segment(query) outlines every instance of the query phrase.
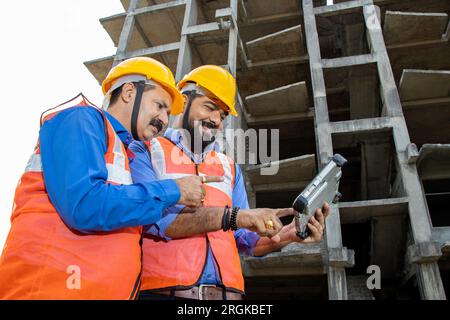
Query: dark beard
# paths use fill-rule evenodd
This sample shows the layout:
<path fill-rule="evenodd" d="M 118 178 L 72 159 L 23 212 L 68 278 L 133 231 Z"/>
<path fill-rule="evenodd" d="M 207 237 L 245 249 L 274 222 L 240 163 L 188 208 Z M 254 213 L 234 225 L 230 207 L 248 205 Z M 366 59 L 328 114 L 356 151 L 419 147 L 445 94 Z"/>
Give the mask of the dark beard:
<path fill-rule="evenodd" d="M 211 135 L 209 138 L 211 139 L 207 140 L 203 139 L 204 136 L 202 136 L 202 151 L 209 145 L 215 142 L 216 137 L 215 135 L 217 130 L 218 130 L 217 126 L 210 122 L 206 121 L 202 121 L 201 124 L 202 128 L 203 126 L 211 130 Z"/>
<path fill-rule="evenodd" d="M 196 153 L 195 146 L 195 130 L 194 126 L 189 123 L 189 117 L 192 105 L 192 103 L 196 96 L 194 92 L 187 92 L 188 98 L 188 103 L 183 117 L 182 128 L 188 131 L 190 135 L 191 139 L 190 138 L 191 150 L 192 152 Z M 202 135 L 202 141 L 200 153 L 203 153 L 207 146 L 216 141 L 214 134 L 210 141 L 204 141 Z M 217 129 L 215 125 L 211 123 L 206 121 L 202 121 L 201 125 L 205 125 L 208 129 Z"/>
<path fill-rule="evenodd" d="M 216 138 L 214 134 L 214 130 L 217 130 L 217 127 L 213 124 L 209 122 L 205 121 L 201 121 L 201 126 L 204 126 L 211 130 L 213 130 L 213 133 L 209 140 L 204 140 L 204 135 L 200 135 L 200 132 L 195 133 L 196 130 L 200 130 L 200 127 L 196 128 L 194 126 L 190 125 L 189 126 L 188 131 L 190 135 L 191 139 L 190 138 L 191 144 L 191 151 L 195 153 L 203 153 L 206 148 L 211 144 L 215 142 Z M 195 137 L 201 137 L 201 150 L 195 150 Z"/>

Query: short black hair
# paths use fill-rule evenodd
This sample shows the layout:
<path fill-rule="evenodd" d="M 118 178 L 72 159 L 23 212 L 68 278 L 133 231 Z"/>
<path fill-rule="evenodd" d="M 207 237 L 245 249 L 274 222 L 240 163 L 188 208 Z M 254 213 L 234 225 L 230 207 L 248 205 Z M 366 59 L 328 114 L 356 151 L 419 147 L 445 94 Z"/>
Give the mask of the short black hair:
<path fill-rule="evenodd" d="M 186 95 L 188 98 L 189 105 L 190 104 L 192 104 L 194 100 L 198 98 L 204 96 L 195 92 L 197 91 L 193 90 L 191 91 L 187 91 L 182 94 Z M 226 117 L 229 115 L 229 111 L 228 110 L 224 110 L 219 106 L 217 106 L 218 108 L 223 110 Z"/>
<path fill-rule="evenodd" d="M 118 100 L 122 91 L 124 85 L 121 86 L 117 88 L 111 93 L 110 104 L 111 105 L 115 104 Z M 156 87 L 153 85 L 146 84 L 145 87 L 144 91 L 155 89 Z M 137 86 L 137 82 L 131 82 L 136 86 Z"/>
<path fill-rule="evenodd" d="M 111 93 L 110 104 L 111 105 L 115 104 L 117 102 L 122 91 L 123 85 L 117 88 Z"/>

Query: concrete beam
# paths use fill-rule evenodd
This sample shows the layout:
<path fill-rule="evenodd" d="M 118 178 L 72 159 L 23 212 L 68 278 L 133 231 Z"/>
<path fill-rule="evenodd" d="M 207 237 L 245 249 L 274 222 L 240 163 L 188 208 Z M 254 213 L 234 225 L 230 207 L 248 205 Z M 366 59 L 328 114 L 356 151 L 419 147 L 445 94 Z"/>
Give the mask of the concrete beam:
<path fill-rule="evenodd" d="M 117 58 L 119 61 L 124 60 L 130 58 L 142 56 L 155 56 L 157 57 L 162 56 L 166 57 L 169 62 L 167 64 L 170 68 L 174 68 L 176 62 L 175 58 L 177 55 L 180 48 L 180 42 L 157 46 L 133 51 L 129 51 Z M 100 84 L 104 80 L 112 66 L 116 55 L 83 62 L 85 65 Z"/>
<path fill-rule="evenodd" d="M 157 46 L 156 46 L 149 48 L 127 52 L 123 57 L 125 59 L 142 56 L 149 56 L 162 54 L 167 53 L 173 51 L 178 51 L 180 48 L 180 42 L 177 42 L 173 43 L 163 45 Z"/>
<path fill-rule="evenodd" d="M 153 5 L 142 8 L 140 8 L 135 11 L 135 16 L 142 15 L 149 13 L 154 13 L 159 11 L 163 11 L 168 9 L 186 5 L 186 0 L 173 0 L 175 1 L 171 1 L 163 3 Z"/>
<path fill-rule="evenodd" d="M 450 144 L 424 144 L 420 150 L 419 155 L 417 162 L 417 166 L 419 174 L 422 180 L 450 179 Z"/>
<path fill-rule="evenodd" d="M 407 254 L 407 258 L 410 263 L 424 263 L 437 262 L 442 255 L 441 248 L 441 244 L 437 242 L 433 241 L 427 242 L 420 242 L 412 245 L 408 247 Z"/>
<path fill-rule="evenodd" d="M 276 124 L 289 122 L 300 121 L 306 120 L 314 118 L 314 110 L 315 109 L 311 108 L 306 111 L 293 113 L 289 113 L 277 115 L 258 116 L 256 117 L 249 116 L 247 119 L 247 123 L 251 126 L 260 126 L 266 124 Z M 348 108 L 341 108 L 330 111 L 330 114 L 337 115 L 344 114 L 348 113 Z"/>
<path fill-rule="evenodd" d="M 408 164 L 416 164 L 419 157 L 419 153 L 416 144 L 412 143 L 410 143 L 407 147 L 407 154 Z"/>
<path fill-rule="evenodd" d="M 137 10 L 134 14 L 142 14 L 148 12 L 153 12 L 163 10 L 174 7 L 178 6 L 185 5 L 186 1 L 187 0 L 175 0 L 162 3 L 154 4 L 153 5 L 149 3 L 151 1 L 142 0 L 140 1 L 144 3 L 143 5 L 139 4 Z M 122 3 L 125 9 L 129 7 L 130 0 L 121 0 Z"/>
<path fill-rule="evenodd" d="M 339 247 L 341 248 L 330 248 L 328 251 L 328 262 L 331 267 L 338 268 L 350 268 L 354 266 L 355 262 L 355 252 L 344 247 Z"/>
<path fill-rule="evenodd" d="M 247 121 L 250 126 L 259 126 L 265 124 L 271 124 L 288 122 L 305 120 L 306 119 L 312 119 L 314 116 L 314 110 L 308 110 L 308 111 L 292 113 L 278 114 L 278 115 L 256 116 L 258 117 L 249 116 Z"/>
<path fill-rule="evenodd" d="M 304 189 L 311 181 L 312 180 L 298 180 L 300 181 L 290 182 L 270 183 L 264 184 L 252 185 L 254 192 L 268 192 L 276 190 L 277 191 L 298 191 L 298 192 Z M 252 182 L 251 178 L 250 177 L 250 182 Z"/>
<path fill-rule="evenodd" d="M 304 155 L 304 156 L 283 160 L 269 164 L 258 165 L 247 169 L 250 180 L 256 191 L 263 191 L 260 189 L 258 190 L 258 186 L 264 185 L 268 186 L 269 190 L 277 190 L 274 186 L 276 184 L 284 184 L 291 183 L 293 187 L 299 184 L 299 183 L 303 185 L 303 182 L 311 181 L 316 171 L 315 164 L 315 155 Z M 277 175 L 261 175 L 261 169 L 270 167 L 279 169 Z"/>
<path fill-rule="evenodd" d="M 416 273 L 418 281 L 420 292 L 421 298 L 424 300 L 446 300 L 446 295 L 442 283 L 439 267 L 436 261 L 421 263 L 416 266 Z"/>
<path fill-rule="evenodd" d="M 187 34 L 182 34 L 180 42 L 180 48 L 177 65 L 176 76 L 176 81 L 180 81 L 184 75 L 192 70 L 193 58 L 193 51 L 189 40 Z M 185 12 L 182 29 L 182 33 L 186 33 L 188 28 L 196 23 L 198 18 L 197 1 L 195 0 L 187 0 Z"/>
<path fill-rule="evenodd" d="M 450 97 L 450 71 L 436 70 L 428 70 L 404 69 L 400 80 L 399 89 L 400 97 L 402 101 L 411 101 L 431 99 L 444 98 Z"/>
<path fill-rule="evenodd" d="M 135 50 L 166 44 L 172 42 L 178 42 L 180 38 L 185 0 L 178 0 L 136 9 L 129 13 L 123 13 L 100 19 L 103 26 L 110 36 L 116 46 L 118 46 L 120 34 L 126 18 L 128 14 L 135 18 L 135 24 L 131 30 L 132 34 L 129 44 L 129 50 Z M 165 28 L 161 28 L 162 24 Z"/>
<path fill-rule="evenodd" d="M 249 57 L 253 62 L 271 60 L 279 58 L 293 57 L 300 56 L 305 54 L 305 49 L 303 45 L 302 32 L 301 24 L 271 34 L 269 34 L 246 43 L 246 45 L 249 55 Z"/>
<path fill-rule="evenodd" d="M 293 276 L 319 274 L 325 274 L 324 261 L 326 254 L 326 249 L 320 244 L 313 244 L 311 245 L 296 245 L 291 248 L 287 248 L 280 252 L 271 253 L 263 257 L 242 257 L 243 272 L 246 277 L 263 276 Z"/>
<path fill-rule="evenodd" d="M 355 0 L 353 1 L 347 1 L 340 3 L 336 3 L 332 5 L 323 6 L 314 8 L 314 14 L 316 15 L 325 16 L 341 14 L 345 14 L 355 12 L 362 9 L 360 8 L 365 5 L 373 4 L 373 0 Z"/>
<path fill-rule="evenodd" d="M 246 97 L 247 112 L 253 116 L 271 115 L 275 115 L 298 112 L 303 112 L 307 110 L 309 104 L 308 99 L 307 87 L 305 82 L 299 82 L 285 86 Z"/>
<path fill-rule="evenodd" d="M 247 61 L 247 68 L 251 70 L 254 69 L 267 68 L 271 68 L 279 66 L 292 65 L 304 64 L 309 62 L 309 55 L 306 54 L 298 57 L 279 58 L 277 59 L 268 60 L 257 62 Z"/>
<path fill-rule="evenodd" d="M 394 125 L 392 120 L 388 117 L 378 117 L 380 118 L 366 119 L 362 119 L 346 121 L 337 122 L 333 122 L 329 124 L 330 128 L 330 132 L 334 134 L 353 134 L 365 132 L 376 131 L 389 131 Z"/>
<path fill-rule="evenodd" d="M 185 31 L 184 30 L 183 35 L 196 36 L 201 36 L 207 33 L 218 31 L 222 30 L 220 23 L 216 22 L 212 22 L 208 23 L 199 25 L 194 25 L 187 27 Z"/>
<path fill-rule="evenodd" d="M 347 300 L 347 288 L 345 268 L 350 267 L 354 264 L 354 252 L 343 247 L 340 214 L 338 206 L 334 204 L 331 204 L 331 214 L 326 220 L 325 233 L 325 237 L 328 250 L 333 254 L 328 263 L 327 275 L 328 281 L 328 291 L 330 300 Z"/>
<path fill-rule="evenodd" d="M 121 62 L 121 58 L 126 54 L 135 24 L 135 18 L 133 14 L 139 4 L 139 0 L 131 0 L 130 3 L 122 30 L 121 31 L 119 39 L 115 59 L 114 57 L 113 67 Z"/>
<path fill-rule="evenodd" d="M 423 13 L 409 12 L 387 11 L 386 10 L 383 31 L 384 37 L 386 45 L 400 44 L 404 43 L 421 41 L 440 40 L 445 32 L 448 22 L 448 15 L 445 13 Z"/>
<path fill-rule="evenodd" d="M 237 22 L 236 24 L 238 12 L 238 0 L 230 0 L 230 7 L 231 19 L 235 21 L 230 23 L 228 42 L 228 49 L 227 62 L 229 70 L 232 75 L 236 77 L 237 75 L 237 63 L 239 40 L 239 36 L 237 28 Z M 228 128 L 235 128 L 231 123 Z M 225 127 L 228 125 L 225 123 Z"/>
<path fill-rule="evenodd" d="M 113 65 L 114 60 L 114 56 L 110 56 L 102 58 L 101 58 L 84 62 L 84 64 L 94 77 L 96 79 L 99 84 L 101 84 L 106 77 L 108 73 L 111 69 Z"/>
<path fill-rule="evenodd" d="M 450 105 L 450 97 L 446 97 L 448 98 L 426 99 L 422 100 L 408 101 L 402 102 L 402 105 L 404 109 L 406 114 L 410 111 L 412 110 L 419 109 L 428 109 L 427 111 L 432 108 L 443 108 L 440 110 L 443 110 Z"/>
<path fill-rule="evenodd" d="M 256 1 L 245 1 L 245 6 L 247 14 L 247 23 L 261 23 L 273 21 L 280 21 L 300 16 L 301 6 L 298 4 L 298 0 L 279 0 L 275 1 L 271 0 L 258 0 Z"/>
<path fill-rule="evenodd" d="M 315 123 L 316 143 L 318 158 L 318 166 L 320 170 L 333 155 L 332 139 L 329 124 L 329 118 L 326 91 L 322 63 L 316 20 L 314 13 L 314 4 L 312 0 L 302 0 L 302 5 L 304 17 L 304 24 L 308 53 L 310 57 L 311 83 L 312 87 L 315 111 Z M 327 271 L 329 300 L 347 300 L 346 276 L 344 268 L 329 266 Z M 343 248 L 342 241 L 341 226 L 339 216 L 339 210 L 336 205 L 332 205 L 332 213 L 326 221 L 325 235 L 328 248 Z"/>
<path fill-rule="evenodd" d="M 392 116 L 403 116 L 400 100 L 393 74 L 392 69 L 385 45 L 380 22 L 378 17 L 379 13 L 379 9 L 373 5 L 368 5 L 363 7 L 363 11 L 367 32 L 367 39 L 373 55 L 377 62 L 378 73 L 381 87 L 381 93 L 383 104 L 387 110 L 384 110 L 383 115 Z"/>
<path fill-rule="evenodd" d="M 341 223 L 344 224 L 365 223 L 376 217 L 380 217 L 401 216 L 406 217 L 408 213 L 408 198 L 393 198 L 389 199 L 370 200 L 353 202 L 343 202 L 339 203 L 339 208 Z"/>
<path fill-rule="evenodd" d="M 367 64 L 373 63 L 377 62 L 376 58 L 371 54 L 363 54 L 365 55 L 361 55 L 345 57 L 330 59 L 323 59 L 321 60 L 323 69 L 324 68 L 337 68 L 348 67 Z"/>

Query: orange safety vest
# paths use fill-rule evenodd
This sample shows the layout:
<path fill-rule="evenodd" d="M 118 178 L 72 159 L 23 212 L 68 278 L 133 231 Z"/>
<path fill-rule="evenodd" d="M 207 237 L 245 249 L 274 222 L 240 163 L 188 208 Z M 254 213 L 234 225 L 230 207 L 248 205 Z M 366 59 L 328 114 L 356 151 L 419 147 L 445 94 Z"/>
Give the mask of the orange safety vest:
<path fill-rule="evenodd" d="M 86 235 L 70 229 L 62 220 L 49 198 L 44 182 L 39 140 L 16 189 L 11 220 L 11 228 L 0 261 L 0 299 L 65 299 L 129 299 L 135 297 L 140 283 L 141 257 L 141 248 L 140 244 L 142 227 L 127 228 L 111 232 L 105 232 Z M 107 183 L 118 185 L 127 185 L 132 183 L 127 154 L 124 146 L 104 114 L 96 108 L 103 116 L 107 141 L 107 149 L 105 159 L 108 175 Z M 57 114 L 52 113 L 45 121 Z"/>
<path fill-rule="evenodd" d="M 244 283 L 239 256 L 233 232 L 216 231 L 181 239 L 174 239 L 167 242 L 157 238 L 144 236 L 143 243 L 143 262 L 141 291 L 180 288 L 188 288 L 198 284 L 206 263 L 208 248 L 211 248 L 218 265 L 222 282 L 228 290 L 244 293 Z M 206 194 L 204 207 L 219 207 L 232 206 L 232 193 L 235 177 L 234 162 L 224 154 L 213 151 L 208 153 L 202 163 L 197 165 L 180 149 L 168 139 L 160 137 L 152 140 L 151 144 L 146 144 L 151 154 L 152 164 L 158 179 L 176 179 L 191 175 L 224 176 L 224 182 L 218 183 L 208 183 L 205 187 Z"/>

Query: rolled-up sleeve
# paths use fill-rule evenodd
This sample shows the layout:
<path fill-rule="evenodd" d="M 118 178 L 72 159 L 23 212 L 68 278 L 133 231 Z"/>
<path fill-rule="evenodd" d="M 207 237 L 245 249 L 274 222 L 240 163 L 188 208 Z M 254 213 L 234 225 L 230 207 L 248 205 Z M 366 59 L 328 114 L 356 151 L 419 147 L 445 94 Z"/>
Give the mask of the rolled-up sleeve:
<path fill-rule="evenodd" d="M 134 156 L 130 164 L 133 181 L 136 183 L 146 183 L 154 181 L 158 181 L 157 177 L 152 165 L 151 159 L 146 147 L 143 143 L 134 141 L 129 147 Z M 144 233 L 150 234 L 157 237 L 168 241 L 172 239 L 165 234 L 167 228 L 171 225 L 178 215 L 185 207 L 182 205 L 174 205 L 167 208 L 163 211 L 160 219 L 151 224 L 144 227 Z"/>
<path fill-rule="evenodd" d="M 64 222 L 71 228 L 86 233 L 117 230 L 122 228 L 147 225 L 159 220 L 166 209 L 177 203 L 180 197 L 180 192 L 176 183 L 172 180 L 135 183 L 131 185 L 115 185 L 107 183 L 108 173 L 104 156 L 106 149 L 106 139 L 103 118 L 100 113 L 91 107 L 76 107 L 64 111 L 53 118 L 45 122 L 40 132 L 40 144 L 45 185 L 51 201 Z"/>
<path fill-rule="evenodd" d="M 260 237 L 257 233 L 250 231 L 246 229 L 238 229 L 234 234 L 235 239 L 239 254 L 249 256 L 253 256 L 255 247 L 257 242 L 259 241 Z M 242 209 L 249 209 L 248 199 L 244 180 L 239 166 L 235 165 L 236 178 L 232 196 L 233 198 L 233 207 L 239 207 Z"/>
<path fill-rule="evenodd" d="M 167 228 L 173 223 L 177 216 L 185 207 L 182 205 L 176 205 L 166 209 L 162 216 L 160 220 L 153 224 L 145 227 L 144 232 L 158 237 L 167 241 L 173 240 L 172 238 L 167 236 L 166 233 Z"/>

